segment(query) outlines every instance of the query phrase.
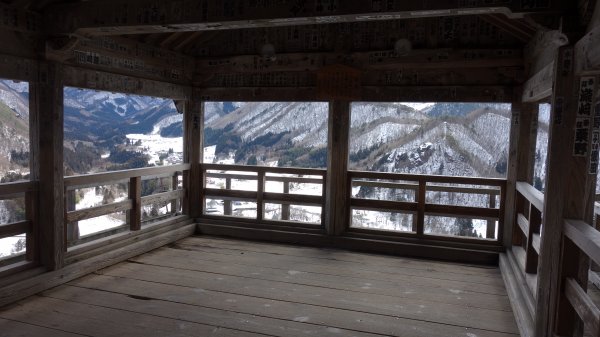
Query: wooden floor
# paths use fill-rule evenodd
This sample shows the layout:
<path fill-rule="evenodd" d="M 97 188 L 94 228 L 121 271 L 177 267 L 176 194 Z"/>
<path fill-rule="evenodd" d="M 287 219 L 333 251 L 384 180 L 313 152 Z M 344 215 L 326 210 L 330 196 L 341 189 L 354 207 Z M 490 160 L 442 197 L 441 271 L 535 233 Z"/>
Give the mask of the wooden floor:
<path fill-rule="evenodd" d="M 322 249 L 202 237 L 191 237 L 27 299 L 0 311 L 0 336 L 61 336 L 307 336 L 445 336 L 485 337 L 516 336 L 518 332 L 500 273 L 498 269 Z"/>

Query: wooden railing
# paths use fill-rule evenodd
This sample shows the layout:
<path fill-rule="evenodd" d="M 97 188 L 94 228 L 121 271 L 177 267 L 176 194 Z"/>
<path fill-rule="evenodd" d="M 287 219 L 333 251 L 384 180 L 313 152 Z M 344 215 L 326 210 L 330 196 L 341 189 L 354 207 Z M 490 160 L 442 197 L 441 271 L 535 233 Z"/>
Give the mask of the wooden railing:
<path fill-rule="evenodd" d="M 425 233 L 425 215 L 460 218 L 487 219 L 486 239 L 495 239 L 498 243 L 501 238 L 496 238 L 496 220 L 499 224 L 498 237 L 502 235 L 502 224 L 501 217 L 504 207 L 504 197 L 507 180 L 501 179 L 439 176 L 356 171 L 349 171 L 349 177 L 352 187 L 376 187 L 397 190 L 406 190 L 414 192 L 414 199 L 408 201 L 374 200 L 355 197 L 350 198 L 351 213 L 354 209 L 388 212 L 413 213 L 413 223 L 412 234 L 418 236 L 443 236 L 435 233 Z M 457 193 L 471 195 L 486 195 L 487 207 L 441 204 L 428 201 L 427 192 Z"/>
<path fill-rule="evenodd" d="M 202 170 L 205 181 L 203 186 L 206 186 L 209 179 L 224 180 L 224 184 L 219 188 L 204 188 L 203 193 L 202 212 L 203 216 L 209 218 L 214 217 L 233 216 L 232 201 L 244 201 L 256 203 L 256 217 L 252 219 L 244 219 L 244 221 L 261 222 L 266 223 L 271 222 L 284 223 L 295 222 L 290 215 L 290 205 L 309 206 L 316 206 L 321 207 L 320 223 L 324 223 L 325 189 L 326 170 L 316 169 L 288 168 L 211 164 L 202 164 Z M 291 183 L 306 184 L 321 184 L 320 192 L 314 195 L 290 193 L 290 187 Z M 279 220 L 265 219 L 265 207 L 267 203 L 281 204 L 281 216 Z M 218 216 L 206 208 L 207 199 L 223 200 L 223 214 Z M 250 190 L 237 190 L 232 187 L 232 182 L 237 181 L 256 181 L 256 185 Z M 267 182 L 278 182 L 283 184 L 282 193 L 266 191 Z"/>
<path fill-rule="evenodd" d="M 542 215 L 544 203 L 544 194 L 530 184 L 525 182 L 517 182 L 516 187 L 515 216 L 513 220 L 513 224 L 512 251 L 524 276 L 530 292 L 535 299 L 537 288 L 537 281 L 538 263 L 540 252 L 542 229 Z"/>
<path fill-rule="evenodd" d="M 31 263 L 36 257 L 36 253 L 35 249 L 36 245 L 35 228 L 35 202 L 37 198 L 37 182 L 15 182 L 11 183 L 0 184 L 0 200 L 8 200 L 22 198 L 24 199 L 25 214 L 23 220 L 6 224 L 0 224 L 0 239 L 21 235 L 25 235 L 26 241 L 26 245 L 25 254 L 21 254 L 0 260 L 0 277 L 6 273 L 10 273 L 22 269 Z"/>
<path fill-rule="evenodd" d="M 600 264 L 600 232 L 585 222 L 578 220 L 566 219 L 563 228 L 563 244 L 561 258 L 561 280 L 562 284 L 561 299 L 559 303 L 557 322 L 557 334 L 561 336 L 574 336 L 578 334 L 574 330 L 578 327 L 572 316 L 574 312 L 584 323 L 584 327 L 589 336 L 600 336 L 600 310 L 587 292 L 588 278 L 581 276 L 587 274 L 587 265 L 580 265 L 580 254 L 584 254 L 596 264 Z"/>
<path fill-rule="evenodd" d="M 179 177 L 190 169 L 189 163 L 170 166 L 145 168 L 65 177 L 64 181 L 65 195 L 65 241 L 69 246 L 95 240 L 118 232 L 127 230 L 136 231 L 141 229 L 142 223 L 143 206 L 158 203 L 171 202 L 171 214 L 175 214 L 186 196 L 185 185 L 183 189 L 178 189 Z M 86 188 L 94 188 L 100 186 L 117 184 L 128 184 L 128 197 L 124 200 L 78 210 L 75 209 L 75 196 L 76 190 Z M 122 226 L 106 231 L 100 231 L 87 237 L 80 237 L 77 221 L 88 219 L 119 212 L 127 212 L 126 223 Z M 142 181 L 167 177 L 171 182 L 171 190 L 169 191 L 142 196 Z"/>

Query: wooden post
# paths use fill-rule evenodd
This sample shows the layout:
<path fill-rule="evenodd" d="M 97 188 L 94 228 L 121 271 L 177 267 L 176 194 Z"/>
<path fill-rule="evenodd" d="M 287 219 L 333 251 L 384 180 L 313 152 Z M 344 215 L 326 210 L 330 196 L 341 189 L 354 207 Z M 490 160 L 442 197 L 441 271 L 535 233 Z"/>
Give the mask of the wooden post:
<path fill-rule="evenodd" d="M 132 209 L 128 211 L 128 219 L 131 232 L 132 231 L 136 231 L 141 229 L 142 206 L 141 203 L 141 177 L 131 177 L 129 184 L 129 199 L 132 200 Z"/>
<path fill-rule="evenodd" d="M 574 73 L 573 66 L 574 52 L 571 46 L 560 47 L 555 67 L 555 78 L 549 134 L 549 144 L 544 207 L 543 214 L 543 223 L 538 273 L 538 296 L 536 305 L 535 336 L 547 336 L 572 333 L 573 325 L 563 320 L 556 321 L 557 308 L 561 293 L 560 288 L 561 246 L 563 219 L 568 218 L 581 219 L 591 224 L 594 203 L 595 175 L 589 173 L 589 148 L 587 155 L 580 156 L 574 151 L 578 109 L 578 99 L 579 79 Z M 562 260 L 571 265 L 579 265 L 579 282 L 585 290 L 587 283 L 588 259 L 579 259 L 577 250 L 569 248 L 567 244 Z M 561 317 L 571 316 L 564 311 L 573 310 L 570 306 L 561 305 Z"/>
<path fill-rule="evenodd" d="M 532 182 L 533 178 L 533 167 L 535 152 L 535 143 L 537 131 L 537 116 L 538 108 L 536 104 L 521 102 L 522 95 L 521 89 L 515 90 L 512 106 L 512 118 L 511 123 L 509 153 L 507 175 L 507 183 L 505 204 L 503 224 L 504 222 L 504 247 L 510 247 L 514 241 L 513 225 L 516 218 L 515 206 L 517 202 L 516 183 L 518 181 Z"/>
<path fill-rule="evenodd" d="M 289 220 L 290 218 L 290 205 L 288 204 L 282 204 L 282 207 L 281 220 Z M 290 188 L 289 181 L 284 181 L 283 184 L 283 193 L 285 194 L 289 194 Z"/>
<path fill-rule="evenodd" d="M 329 106 L 328 129 L 328 148 L 326 188 L 326 214 L 325 229 L 329 235 L 340 235 L 347 228 L 350 215 L 349 200 L 350 195 L 349 188 L 349 183 L 347 175 L 348 163 L 350 118 L 350 101 L 332 100 Z"/>
<path fill-rule="evenodd" d="M 76 221 L 71 223 L 66 223 L 66 243 L 69 244 L 70 242 L 75 241 L 79 239 L 79 229 L 78 222 Z M 65 212 L 75 211 L 76 207 L 76 194 L 75 190 L 65 190 L 65 199 L 66 205 Z M 66 219 L 66 213 L 65 216 Z"/>
<path fill-rule="evenodd" d="M 525 272 L 530 273 L 537 273 L 538 264 L 539 256 L 535 249 L 533 245 L 534 234 L 538 234 L 541 224 L 541 213 L 535 206 L 530 203 L 529 208 L 529 214 L 528 216 L 529 226 L 526 249 L 526 257 Z"/>
<path fill-rule="evenodd" d="M 417 199 L 418 205 L 418 209 L 416 225 L 416 232 L 417 236 L 423 236 L 424 232 L 425 205 L 426 203 L 426 181 L 421 179 L 419 182 L 418 194 Z"/>
<path fill-rule="evenodd" d="M 265 187 L 265 171 L 261 168 L 258 173 L 257 182 L 257 212 L 256 219 L 259 221 L 263 220 L 264 216 L 264 204 L 263 200 Z"/>
<path fill-rule="evenodd" d="M 35 124 L 31 125 L 32 141 L 39 142 L 36 146 L 38 151 L 31 153 L 32 158 L 38 155 L 39 161 L 34 161 L 32 168 L 32 179 L 39 179 L 38 208 L 38 219 L 44 219 L 38 223 L 39 229 L 39 241 L 40 262 L 51 271 L 63 267 L 66 247 L 64 240 L 64 224 L 63 153 L 63 77 L 61 66 L 50 62 L 40 62 L 38 80 L 30 84 L 30 114 L 35 115 Z"/>
<path fill-rule="evenodd" d="M 494 220 L 488 220 L 487 223 L 486 234 L 486 238 L 489 239 L 494 239 L 495 235 L 495 227 L 496 221 Z M 489 208 L 494 209 L 496 206 L 496 195 L 491 193 L 489 195 Z"/>
<path fill-rule="evenodd" d="M 203 205 L 201 205 L 201 195 L 204 184 L 201 169 L 201 163 L 203 156 L 203 150 L 204 106 L 202 101 L 194 97 L 185 101 L 184 108 L 184 163 L 190 163 L 191 167 L 189 173 L 184 176 L 184 183 L 183 185 L 186 190 L 186 197 L 183 203 L 183 213 L 188 215 L 193 218 L 199 217 L 202 213 Z"/>
<path fill-rule="evenodd" d="M 37 244 L 39 239 L 39 223 L 37 217 L 37 211 L 38 209 L 36 204 L 37 200 L 37 192 L 26 192 L 25 197 L 26 219 L 31 222 L 31 226 L 26 235 L 26 256 L 27 260 L 35 262 L 39 261 L 39 257 Z"/>
<path fill-rule="evenodd" d="M 224 200 L 224 215 L 232 215 L 232 201 L 228 199 Z M 226 178 L 226 185 L 225 189 L 227 190 L 231 190 L 231 178 L 227 177 L 229 178 Z"/>
<path fill-rule="evenodd" d="M 171 182 L 172 188 L 171 186 L 172 191 L 176 191 L 178 188 L 179 179 L 179 175 L 178 172 L 175 172 L 171 180 Z M 178 199 L 173 199 L 171 202 L 171 213 L 175 215 L 178 211 L 178 206 L 179 204 Z"/>

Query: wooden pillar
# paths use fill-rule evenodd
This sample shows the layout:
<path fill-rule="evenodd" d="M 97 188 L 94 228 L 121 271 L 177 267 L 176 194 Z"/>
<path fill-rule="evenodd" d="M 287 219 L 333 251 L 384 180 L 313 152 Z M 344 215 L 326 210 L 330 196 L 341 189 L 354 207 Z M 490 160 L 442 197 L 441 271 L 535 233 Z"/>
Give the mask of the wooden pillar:
<path fill-rule="evenodd" d="M 49 62 L 40 62 L 38 81 L 30 84 L 30 114 L 34 114 L 36 122 L 31 125 L 32 142 L 36 142 L 37 154 L 35 150 L 30 156 L 39 159 L 34 161 L 32 168 L 32 179 L 39 180 L 38 214 L 39 238 L 39 255 L 41 264 L 51 270 L 55 270 L 63 267 L 64 253 L 66 246 L 64 241 L 65 235 L 64 213 L 63 162 L 63 90 L 62 69 L 59 65 Z"/>
<path fill-rule="evenodd" d="M 505 200 L 506 205 L 505 209 L 503 222 L 504 226 L 504 233 L 503 238 L 505 247 L 510 247 L 513 243 L 513 221 L 516 216 L 516 181 L 525 181 L 531 183 L 533 179 L 533 168 L 535 157 L 535 150 L 537 130 L 537 124 L 538 108 L 536 104 L 530 103 L 521 103 L 522 96 L 521 89 L 515 91 L 512 106 L 512 113 L 509 143 L 509 153 L 507 173 L 507 184 Z"/>
<path fill-rule="evenodd" d="M 127 216 L 129 225 L 131 231 L 136 231 L 141 229 L 142 215 L 141 192 L 141 177 L 131 177 L 129 183 L 129 198 L 132 202 L 132 208 L 127 212 Z"/>
<path fill-rule="evenodd" d="M 290 204 L 282 204 L 281 219 L 282 220 L 286 220 L 284 221 L 290 220 Z M 290 182 L 288 181 L 284 181 L 283 184 L 283 193 L 285 194 L 289 194 L 290 190 Z"/>
<path fill-rule="evenodd" d="M 202 101 L 193 97 L 185 101 L 184 108 L 184 162 L 191 165 L 189 173 L 184 176 L 184 187 L 187 188 L 185 201 L 183 204 L 183 213 L 188 215 L 193 218 L 199 217 L 202 213 L 201 194 L 203 183 L 200 164 L 203 157 L 203 146 L 204 106 Z"/>
<path fill-rule="evenodd" d="M 589 148 L 587 155 L 580 156 L 575 153 L 575 139 L 578 109 L 578 98 L 579 78 L 573 74 L 573 48 L 569 46 L 560 47 L 555 67 L 555 80 L 553 92 L 549 138 L 548 161 L 547 168 L 541 249 L 538 272 L 538 296 L 536 305 L 535 336 L 549 336 L 562 332 L 573 326 L 567 322 L 555 322 L 558 302 L 560 297 L 560 285 L 561 243 L 564 218 L 582 219 L 591 224 L 593 211 L 595 184 L 595 175 L 589 174 Z M 575 251 L 567 245 L 564 252 L 567 263 L 573 265 L 585 265 L 578 269 L 582 273 L 578 279 L 586 281 L 582 285 L 586 290 L 587 280 L 587 260 L 579 259 Z M 563 323 L 567 323 L 568 328 Z"/>
<path fill-rule="evenodd" d="M 348 168 L 349 137 L 350 121 L 350 101 L 343 101 L 335 100 L 330 102 L 329 108 L 328 129 L 328 155 L 327 162 L 326 195 L 325 224 L 326 230 L 329 235 L 339 235 L 347 228 L 350 215 L 349 202 L 349 184 L 347 172 Z"/>

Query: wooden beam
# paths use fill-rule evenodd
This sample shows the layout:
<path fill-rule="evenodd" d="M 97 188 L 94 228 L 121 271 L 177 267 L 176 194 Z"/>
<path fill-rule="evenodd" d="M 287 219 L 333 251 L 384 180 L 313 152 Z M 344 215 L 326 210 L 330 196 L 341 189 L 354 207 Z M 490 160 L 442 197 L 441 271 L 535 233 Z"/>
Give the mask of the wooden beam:
<path fill-rule="evenodd" d="M 186 37 L 180 41 L 179 41 L 171 48 L 176 51 L 181 51 L 187 46 L 193 42 L 198 39 L 199 36 L 203 34 L 203 32 L 190 32 Z"/>
<path fill-rule="evenodd" d="M 59 38 L 48 41 L 46 49 L 46 58 L 75 66 L 121 74 L 147 79 L 158 80 L 173 83 L 188 83 L 191 79 L 194 62 L 192 58 L 166 49 L 160 48 L 131 39 L 115 36 L 113 37 L 73 38 L 69 39 Z"/>
<path fill-rule="evenodd" d="M 26 233 L 31 230 L 31 221 L 21 221 L 19 222 L 4 224 L 0 225 L 0 238 L 4 238 L 17 235 Z"/>
<path fill-rule="evenodd" d="M 574 278 L 567 278 L 565 284 L 565 295 L 579 316 L 586 323 L 586 330 L 592 332 L 596 337 L 600 332 L 600 311 L 586 292 L 577 282 Z"/>
<path fill-rule="evenodd" d="M 412 88 L 461 86 L 466 87 L 472 87 L 476 91 L 478 86 L 482 87 L 497 86 L 512 86 L 522 81 L 522 70 L 518 67 L 510 67 L 508 68 L 495 68 L 469 69 L 426 69 L 366 70 L 360 73 L 359 81 L 362 87 L 384 88 L 389 87 L 408 87 Z M 317 81 L 320 71 L 300 70 L 298 68 L 294 71 L 243 73 L 232 73 L 214 74 L 196 77 L 195 86 L 203 88 L 232 88 L 228 91 L 234 91 L 248 87 L 263 88 L 267 90 L 274 88 L 284 88 L 313 87 L 317 85 Z"/>
<path fill-rule="evenodd" d="M 546 66 L 527 80 L 527 81 L 523 86 L 522 102 L 535 103 L 548 98 L 552 95 L 554 70 L 555 69 L 554 62 L 552 62 Z"/>
<path fill-rule="evenodd" d="M 350 203 L 350 180 L 347 172 L 348 168 L 349 139 L 350 121 L 350 113 L 351 105 L 349 101 L 342 101 L 334 100 L 329 103 L 328 126 L 327 172 L 326 181 L 326 193 L 325 210 L 325 226 L 326 230 L 329 235 L 339 235 L 345 231 L 349 225 Z"/>
<path fill-rule="evenodd" d="M 399 55 L 393 50 L 385 50 L 368 52 L 342 53 L 333 52 L 325 53 L 299 53 L 277 54 L 275 62 L 259 55 L 247 55 L 225 58 L 197 59 L 196 68 L 200 76 L 222 73 L 248 73 L 286 71 L 316 71 L 327 65 L 342 64 L 361 69 L 393 69 L 397 70 L 420 69 L 456 69 L 514 67 L 519 67 L 523 66 L 522 53 L 519 49 L 464 49 L 460 50 L 448 49 L 424 49 L 411 51 L 408 55 Z"/>
<path fill-rule="evenodd" d="M 64 183 L 65 187 L 75 188 L 79 188 L 111 184 L 117 182 L 139 176 L 143 177 L 165 175 L 169 175 L 175 172 L 189 170 L 191 165 L 183 163 L 185 164 L 134 169 L 116 171 L 91 174 L 87 174 L 71 176 L 64 179 Z"/>
<path fill-rule="evenodd" d="M 600 263 L 600 232 L 593 227 L 583 221 L 570 219 L 565 219 L 564 228 L 564 235 L 568 238 L 581 250 L 596 263 Z"/>
<path fill-rule="evenodd" d="M 588 223 L 592 222 L 596 174 L 589 174 L 590 148 L 580 149 L 575 141 L 577 125 L 581 120 L 577 93 L 580 86 L 579 78 L 575 74 L 573 60 L 574 47 L 560 47 L 555 67 L 555 80 L 550 124 L 548 158 L 543 216 L 544 221 L 540 247 L 538 277 L 545 282 L 538 282 L 535 329 L 537 335 L 541 336 L 558 334 L 565 335 L 572 333 L 573 323 L 571 318 L 572 310 L 565 306 L 564 296 L 560 292 L 560 268 L 564 275 L 587 281 L 588 260 L 579 254 L 577 249 L 570 247 L 562 237 L 564 218 L 581 219 Z M 583 137 L 584 144 L 589 144 L 592 131 L 588 129 L 588 134 Z M 558 316 L 566 318 L 555 322 L 559 300 L 561 304 Z"/>
<path fill-rule="evenodd" d="M 418 0 L 387 2 L 376 1 L 368 2 L 325 2 L 315 0 L 300 2 L 260 2 L 249 0 L 238 1 L 235 6 L 224 5 L 216 0 L 193 1 L 168 0 L 159 2 L 148 0 L 136 0 L 125 3 L 112 1 L 88 2 L 55 6 L 48 10 L 47 16 L 51 33 L 95 35 L 114 35 L 168 32 L 236 29 L 350 22 L 367 22 L 424 17 L 484 14 L 504 14 L 510 17 L 521 17 L 526 13 L 552 10 L 550 1 L 539 1 L 534 4 L 513 0 L 502 1 L 500 6 L 492 6 L 487 2 L 465 2 L 447 1 L 425 2 Z"/>
<path fill-rule="evenodd" d="M 161 97 L 175 99 L 185 99 L 191 95 L 191 87 L 175 84 L 136 78 L 124 75 L 86 69 L 70 66 L 64 66 L 64 82 L 65 86 L 125 93 L 140 95 Z"/>
<path fill-rule="evenodd" d="M 64 217 L 63 156 L 63 68 L 55 63 L 41 63 L 39 70 L 39 80 L 30 84 L 30 104 L 31 110 L 29 115 L 35 115 L 36 122 L 32 127 L 30 132 L 34 134 L 33 140 L 40 142 L 37 146 L 39 160 L 32 169 L 33 177 L 39 179 L 38 215 L 40 258 L 42 264 L 51 271 L 62 268 L 66 246 L 63 229 L 65 224 Z"/>
<path fill-rule="evenodd" d="M 141 229 L 142 215 L 142 206 L 143 206 L 141 194 L 142 192 L 141 184 L 142 180 L 141 177 L 131 177 L 129 183 L 128 188 L 128 192 L 129 200 L 131 208 L 127 210 L 127 219 L 130 231 L 136 231 Z"/>
<path fill-rule="evenodd" d="M 189 99 L 184 101 L 184 162 L 190 165 L 190 171 L 187 177 L 184 176 L 184 186 L 187 190 L 183 206 L 184 213 L 193 218 L 200 217 L 204 206 L 202 200 L 204 200 L 201 194 L 204 188 L 204 178 L 202 174 L 201 163 L 204 157 L 203 153 L 204 125 L 204 102 L 199 99 L 195 94 Z"/>
<path fill-rule="evenodd" d="M 94 218 L 100 216 L 123 211 L 131 210 L 133 206 L 133 201 L 129 199 L 122 201 L 105 205 L 97 206 L 78 210 L 67 213 L 66 220 L 67 222 L 71 222 Z"/>
<path fill-rule="evenodd" d="M 501 15 L 480 15 L 482 19 L 507 32 L 516 38 L 523 42 L 528 42 L 536 31 L 532 31 L 531 27 L 526 24 L 527 23 L 519 24 L 515 21 L 517 20 L 510 19 L 505 16 Z"/>
<path fill-rule="evenodd" d="M 569 41 L 567 36 L 560 31 L 556 30 L 546 30 L 540 29 L 531 40 L 524 48 L 524 55 L 527 69 L 530 74 L 535 74 L 539 72 L 544 68 L 555 60 L 556 54 L 559 47 L 566 45 Z"/>
<path fill-rule="evenodd" d="M 425 102 L 433 100 L 447 102 L 510 102 L 512 88 L 505 86 L 401 86 L 380 87 L 370 86 L 361 88 L 362 95 L 356 101 L 405 102 Z M 297 87 L 243 87 L 234 89 L 225 87 L 207 88 L 196 88 L 197 95 L 207 101 L 323 101 L 322 96 L 317 93 L 316 87 L 307 87 L 299 86 Z"/>
<path fill-rule="evenodd" d="M 535 142 L 536 136 L 534 132 L 533 125 L 537 125 L 537 109 L 535 105 L 521 102 L 522 91 L 515 90 L 512 106 L 512 112 L 507 174 L 507 184 L 504 214 L 503 216 L 504 230 L 503 236 L 505 248 L 513 245 L 513 225 L 516 219 L 517 192 L 517 181 L 532 181 L 533 164 L 532 161 L 535 150 Z"/>
<path fill-rule="evenodd" d="M 517 182 L 516 187 L 517 191 L 524 197 L 526 198 L 529 203 L 539 210 L 543 210 L 544 197 L 543 193 L 536 189 L 530 184 L 523 182 Z"/>

